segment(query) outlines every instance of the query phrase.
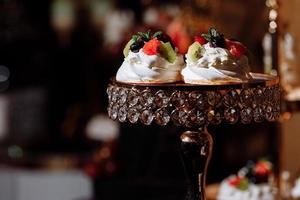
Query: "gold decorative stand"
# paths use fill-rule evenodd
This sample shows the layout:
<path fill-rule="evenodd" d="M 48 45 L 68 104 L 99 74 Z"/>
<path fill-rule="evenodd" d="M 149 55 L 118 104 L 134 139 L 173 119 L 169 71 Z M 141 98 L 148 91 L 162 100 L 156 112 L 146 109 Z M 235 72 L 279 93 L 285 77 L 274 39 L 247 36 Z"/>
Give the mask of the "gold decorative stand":
<path fill-rule="evenodd" d="M 197 85 L 180 83 L 166 84 L 151 84 L 141 83 L 131 84 L 118 82 L 112 79 L 107 89 L 108 98 L 109 102 L 108 107 L 108 114 L 110 118 L 121 122 L 140 123 L 147 125 L 154 123 L 163 126 L 172 123 L 178 126 L 182 126 L 192 130 L 184 132 L 180 137 L 181 143 L 181 152 L 188 182 L 186 200 L 205 200 L 205 180 L 208 162 L 211 156 L 213 141 L 206 128 L 208 124 L 216 125 L 225 122 L 234 124 L 240 121 L 245 124 L 252 122 L 273 121 L 279 117 L 280 113 L 280 95 L 279 78 L 274 76 L 259 74 L 252 74 L 253 80 L 247 83 L 241 83 L 217 85 Z"/>

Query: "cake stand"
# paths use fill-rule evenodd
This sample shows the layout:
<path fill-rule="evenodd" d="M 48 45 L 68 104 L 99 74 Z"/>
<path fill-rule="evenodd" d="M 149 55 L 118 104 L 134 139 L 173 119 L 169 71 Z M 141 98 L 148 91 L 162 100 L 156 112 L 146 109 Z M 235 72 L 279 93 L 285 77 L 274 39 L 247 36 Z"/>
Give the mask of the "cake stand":
<path fill-rule="evenodd" d="M 172 123 L 178 126 L 186 127 L 188 131 L 184 132 L 180 137 L 182 158 L 185 169 L 188 185 L 187 189 L 186 200 L 205 200 L 205 180 L 208 162 L 211 156 L 213 141 L 211 136 L 207 131 L 208 124 L 216 125 L 224 122 L 234 124 L 240 120 L 242 123 L 247 124 L 252 122 L 273 121 L 279 117 L 280 113 L 280 95 L 279 78 L 274 76 L 259 74 L 253 74 L 253 80 L 246 83 L 242 83 L 215 85 L 197 85 L 180 83 L 164 84 L 158 84 L 134 83 L 130 84 L 118 82 L 112 79 L 107 89 L 108 98 L 109 102 L 108 107 L 108 114 L 110 118 L 121 122 L 138 123 L 149 125 L 155 123 L 162 126 Z"/>

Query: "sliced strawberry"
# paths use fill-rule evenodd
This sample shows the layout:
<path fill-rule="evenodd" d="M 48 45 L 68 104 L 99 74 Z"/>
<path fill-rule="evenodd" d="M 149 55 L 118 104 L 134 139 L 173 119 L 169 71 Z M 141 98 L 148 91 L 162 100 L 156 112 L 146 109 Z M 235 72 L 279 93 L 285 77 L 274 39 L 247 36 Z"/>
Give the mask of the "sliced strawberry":
<path fill-rule="evenodd" d="M 234 186 L 238 186 L 241 182 L 241 178 L 237 176 L 235 176 L 231 178 L 228 180 L 229 185 Z"/>
<path fill-rule="evenodd" d="M 158 39 L 154 38 L 156 39 L 152 39 L 146 43 L 145 44 L 143 48 L 143 52 L 148 55 L 157 55 L 158 53 L 159 47 L 161 44 L 161 43 Z"/>
<path fill-rule="evenodd" d="M 255 165 L 254 172 L 257 175 L 267 175 L 271 173 L 271 165 L 269 163 L 265 162 L 259 162 Z"/>
<path fill-rule="evenodd" d="M 241 43 L 236 41 L 233 41 L 226 39 L 226 46 L 229 51 L 232 55 L 236 57 L 240 57 L 244 55 L 245 55 L 246 51 L 246 47 Z"/>
<path fill-rule="evenodd" d="M 208 42 L 204 37 L 200 36 L 195 36 L 194 39 L 195 41 L 200 43 L 202 45 L 206 44 Z"/>

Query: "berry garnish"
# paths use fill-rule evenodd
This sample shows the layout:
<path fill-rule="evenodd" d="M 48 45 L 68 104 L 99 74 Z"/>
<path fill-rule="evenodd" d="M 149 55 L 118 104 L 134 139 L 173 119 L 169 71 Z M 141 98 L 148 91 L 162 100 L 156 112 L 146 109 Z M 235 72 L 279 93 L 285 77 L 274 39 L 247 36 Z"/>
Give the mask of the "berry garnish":
<path fill-rule="evenodd" d="M 176 55 L 175 48 L 172 42 L 171 37 L 164 33 L 160 31 L 156 32 L 153 35 L 149 29 L 147 32 L 139 32 L 135 35 L 133 35 L 131 40 L 127 43 L 123 51 L 125 57 L 127 57 L 129 53 L 129 51 L 136 53 L 138 53 L 141 48 L 143 48 L 144 53 L 148 55 L 156 55 L 160 53 L 170 62 L 174 62 L 174 54 Z M 159 52 L 159 47 L 163 44 L 165 44 L 161 51 L 162 52 Z"/>
<path fill-rule="evenodd" d="M 172 41 L 171 37 L 166 34 L 162 34 L 158 36 L 157 39 L 161 41 L 166 43 L 169 42 L 171 43 Z"/>
<path fill-rule="evenodd" d="M 234 186 L 235 187 L 239 185 L 241 181 L 241 178 L 237 176 L 235 176 L 231 177 L 228 181 L 229 185 Z"/>
<path fill-rule="evenodd" d="M 131 43 L 130 50 L 135 53 L 139 52 L 139 51 L 144 45 L 145 44 L 143 40 L 139 40 L 137 41 L 132 44 Z"/>
<path fill-rule="evenodd" d="M 221 39 L 216 40 L 215 45 L 218 47 L 225 48 L 226 47 L 226 43 L 224 38 L 219 38 Z"/>
<path fill-rule="evenodd" d="M 236 41 L 226 40 L 226 46 L 229 51 L 233 56 L 237 57 L 241 57 L 241 56 L 245 55 L 246 51 L 247 51 L 245 46 L 241 43 Z"/>
<path fill-rule="evenodd" d="M 214 47 L 218 47 L 225 48 L 226 44 L 225 40 L 224 35 L 218 32 L 217 29 L 213 28 L 210 28 L 208 33 L 206 34 L 204 34 L 200 35 L 207 40 L 213 48 Z"/>
<path fill-rule="evenodd" d="M 196 41 L 194 42 L 198 42 L 202 45 L 206 44 L 208 41 L 202 36 L 195 36 L 194 40 Z"/>
<path fill-rule="evenodd" d="M 248 189 L 249 185 L 249 180 L 245 177 L 234 176 L 230 178 L 229 179 L 228 181 L 229 185 L 230 185 L 240 190 L 244 191 Z"/>
<path fill-rule="evenodd" d="M 254 175 L 262 176 L 269 175 L 271 173 L 272 169 L 272 164 L 270 162 L 264 161 L 259 161 L 255 166 L 253 170 L 254 170 Z"/>
<path fill-rule="evenodd" d="M 161 32 L 162 31 L 159 31 L 153 34 L 153 38 L 156 38 L 161 41 L 165 43 L 168 43 L 169 42 L 174 50 L 175 48 L 175 47 L 170 36 Z"/>
<path fill-rule="evenodd" d="M 146 43 L 145 44 L 143 48 L 144 53 L 148 55 L 157 55 L 158 53 L 159 47 L 161 44 L 161 43 L 158 39 L 154 38 L 156 39 L 152 39 Z"/>

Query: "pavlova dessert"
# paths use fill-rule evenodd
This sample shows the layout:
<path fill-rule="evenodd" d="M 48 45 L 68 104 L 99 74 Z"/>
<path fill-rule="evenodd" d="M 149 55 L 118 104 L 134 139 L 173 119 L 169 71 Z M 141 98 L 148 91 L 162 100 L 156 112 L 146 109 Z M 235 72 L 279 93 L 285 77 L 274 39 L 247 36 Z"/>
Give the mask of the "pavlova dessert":
<path fill-rule="evenodd" d="M 185 64 L 183 58 L 183 56 L 178 54 L 176 49 L 173 44 L 170 37 L 160 31 L 159 31 L 151 35 L 151 31 L 145 32 L 147 33 L 140 32 L 136 35 L 133 35 L 130 41 L 128 42 L 123 51 L 124 57 L 125 55 L 124 61 L 118 71 L 116 76 L 116 80 L 120 82 L 135 83 L 169 83 L 173 82 L 182 81 L 180 73 Z"/>
<path fill-rule="evenodd" d="M 248 165 L 240 170 L 237 175 L 233 175 L 227 178 L 222 182 L 218 193 L 217 200 L 275 200 L 275 191 L 272 186 L 271 182 L 272 172 L 272 164 L 268 161 L 262 160 L 256 163 L 250 162 Z"/>
<path fill-rule="evenodd" d="M 230 82 L 245 82 L 251 80 L 250 69 L 248 62 L 248 59 L 246 55 L 246 47 L 239 42 L 225 38 L 223 34 L 219 33 L 216 29 L 210 28 L 209 32 L 200 36 L 195 36 L 195 42 L 190 46 L 186 55 L 186 67 L 182 71 L 182 75 L 185 83 L 200 84 L 222 84 Z"/>
<path fill-rule="evenodd" d="M 295 186 L 293 188 L 291 192 L 291 196 L 295 199 L 300 199 L 300 176 L 296 179 L 295 184 Z"/>

